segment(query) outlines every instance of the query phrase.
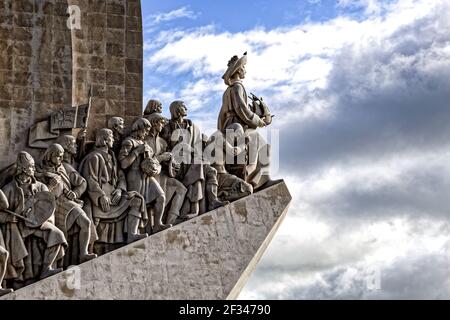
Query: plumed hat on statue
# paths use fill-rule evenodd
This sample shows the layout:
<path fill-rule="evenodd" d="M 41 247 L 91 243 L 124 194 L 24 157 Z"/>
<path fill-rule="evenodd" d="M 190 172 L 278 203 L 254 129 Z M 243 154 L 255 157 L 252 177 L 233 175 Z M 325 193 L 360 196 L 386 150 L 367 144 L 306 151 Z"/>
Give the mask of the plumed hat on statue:
<path fill-rule="evenodd" d="M 243 66 L 247 65 L 247 52 L 245 52 L 243 56 L 239 59 L 238 56 L 233 56 L 228 63 L 228 68 L 222 78 L 224 81 L 226 85 L 231 85 L 230 80 L 233 75 Z"/>

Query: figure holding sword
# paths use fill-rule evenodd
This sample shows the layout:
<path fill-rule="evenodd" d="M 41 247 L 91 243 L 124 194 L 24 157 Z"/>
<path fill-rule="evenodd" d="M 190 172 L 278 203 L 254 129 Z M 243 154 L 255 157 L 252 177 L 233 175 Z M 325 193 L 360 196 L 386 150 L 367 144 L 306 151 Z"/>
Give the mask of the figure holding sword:
<path fill-rule="evenodd" d="M 0 222 L 5 241 L 5 248 L 9 253 L 9 263 L 5 278 L 25 282 L 29 280 L 44 279 L 63 270 L 55 268 L 56 262 L 64 256 L 67 243 L 63 233 L 53 224 L 54 220 L 55 202 L 54 196 L 48 192 L 48 188 L 42 183 L 37 181 L 35 177 L 35 162 L 31 155 L 26 152 L 20 152 L 16 162 L 16 168 L 13 181 L 2 188 L 3 197 L 0 203 Z M 39 239 L 45 245 L 43 251 L 37 240 L 36 242 L 33 238 Z M 40 268 L 36 268 L 36 258 L 42 261 Z"/>

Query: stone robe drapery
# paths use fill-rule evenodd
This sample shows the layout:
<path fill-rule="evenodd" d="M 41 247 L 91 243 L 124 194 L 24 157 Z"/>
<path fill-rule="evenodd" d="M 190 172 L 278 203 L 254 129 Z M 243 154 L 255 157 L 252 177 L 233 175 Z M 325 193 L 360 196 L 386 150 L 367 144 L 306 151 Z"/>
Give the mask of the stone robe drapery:
<path fill-rule="evenodd" d="M 234 81 L 226 90 L 223 96 L 222 105 L 219 115 L 218 122 L 218 130 L 224 132 L 229 125 L 233 123 L 238 123 L 242 125 L 245 130 L 258 128 L 258 125 L 261 120 L 259 116 L 250 109 L 247 103 L 248 97 L 245 89 L 241 81 Z"/>
<path fill-rule="evenodd" d="M 124 173 L 118 166 L 118 163 L 114 153 L 104 151 L 99 149 L 95 149 L 84 159 L 80 165 L 80 172 L 83 178 L 86 179 L 88 187 L 87 193 L 88 195 L 85 199 L 84 209 L 93 222 L 97 227 L 97 234 L 98 242 L 113 244 L 125 242 L 124 233 L 127 227 L 127 221 L 126 216 L 134 198 L 138 198 L 142 200 L 142 205 L 137 217 L 141 219 L 141 223 L 140 227 L 144 228 L 148 221 L 148 218 L 144 199 L 138 192 L 127 192 L 127 185 Z M 117 189 L 122 190 L 122 197 L 118 205 L 112 206 L 110 212 L 104 212 L 101 207 L 99 199 L 103 196 L 112 197 L 111 194 Z"/>
<path fill-rule="evenodd" d="M 261 118 L 250 109 L 247 103 L 247 94 L 242 82 L 239 80 L 230 84 L 223 96 L 223 101 L 218 120 L 218 130 L 224 133 L 228 126 L 234 123 L 238 123 L 242 125 L 249 140 L 249 149 L 247 171 L 247 177 L 246 182 L 251 183 L 255 188 L 260 187 L 266 180 L 262 176 L 269 176 L 270 159 L 271 147 L 256 130 L 261 120 Z"/>
<path fill-rule="evenodd" d="M 43 251 L 47 248 L 51 248 L 55 246 L 61 246 L 56 259 L 57 261 L 64 257 L 65 251 L 67 243 L 63 233 L 54 224 L 54 215 L 46 222 L 44 222 L 40 228 L 31 228 L 25 225 L 19 218 L 18 224 L 7 223 L 2 226 L 2 231 L 5 241 L 6 248 L 10 254 L 10 261 L 14 263 L 12 267 L 7 269 L 7 279 L 26 280 L 35 278 L 40 274 L 43 258 Z M 8 200 L 9 206 L 9 210 L 21 215 L 25 213 L 31 203 L 27 198 L 24 191 L 15 179 L 10 183 L 1 189 Z M 49 191 L 48 189 L 42 182 L 34 181 L 31 185 L 31 194 L 33 195 L 39 192 Z M 43 233 L 43 236 L 38 238 L 29 237 L 36 233 Z M 25 267 L 22 273 L 21 271 L 21 259 Z M 43 240 L 44 246 L 40 240 Z M 3 215 L 3 222 L 5 218 Z"/>
<path fill-rule="evenodd" d="M 191 120 L 185 119 L 181 125 L 172 120 L 166 125 L 161 133 L 161 137 L 167 142 L 168 150 L 174 152 L 174 157 L 177 157 L 175 148 L 181 141 L 191 147 L 194 154 L 191 160 L 193 162 L 189 164 L 183 163 L 181 169 L 177 178 L 188 188 L 186 196 L 187 199 L 192 202 L 198 202 L 204 198 L 204 190 L 203 183 L 205 180 L 205 176 L 202 161 L 202 146 L 201 133 L 197 126 L 193 124 Z M 183 139 L 181 138 L 181 134 L 185 134 Z"/>
<path fill-rule="evenodd" d="M 136 159 L 125 171 L 128 190 L 140 193 L 144 198 L 147 205 L 151 204 L 156 199 L 161 196 L 164 196 L 164 192 L 156 178 L 143 173 L 140 166 L 144 159 L 144 154 L 139 154 Z M 119 159 L 120 162 L 123 158 L 130 156 L 134 149 L 145 142 L 129 137 L 123 141 Z"/>

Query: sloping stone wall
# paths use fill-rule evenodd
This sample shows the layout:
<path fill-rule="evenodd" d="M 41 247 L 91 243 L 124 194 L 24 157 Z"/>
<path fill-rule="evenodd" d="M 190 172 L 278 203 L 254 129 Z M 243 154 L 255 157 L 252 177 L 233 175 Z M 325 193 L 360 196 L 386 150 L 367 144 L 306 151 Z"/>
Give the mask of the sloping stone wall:
<path fill-rule="evenodd" d="M 80 105 L 88 102 L 89 89 L 92 84 L 93 107 L 89 125 L 89 137 L 92 138 L 95 130 L 105 126 L 107 119 L 114 115 L 123 116 L 129 123 L 142 112 L 142 29 L 141 6 L 139 0 L 0 0 L 0 170 L 12 163 L 18 152 L 25 149 L 35 157 L 39 156 L 40 151 L 27 148 L 28 129 L 36 122 L 47 118 L 50 113 L 64 107 Z M 69 29 L 67 23 L 69 16 L 68 9 L 69 5 L 77 5 L 81 12 L 81 29 Z"/>
<path fill-rule="evenodd" d="M 191 299 L 236 299 L 287 213 L 291 200 L 291 196 L 285 184 L 282 183 L 159 233 L 105 255 L 72 269 L 43 280 L 2 298 L 14 300 L 85 299 L 172 299 L 178 300 Z"/>

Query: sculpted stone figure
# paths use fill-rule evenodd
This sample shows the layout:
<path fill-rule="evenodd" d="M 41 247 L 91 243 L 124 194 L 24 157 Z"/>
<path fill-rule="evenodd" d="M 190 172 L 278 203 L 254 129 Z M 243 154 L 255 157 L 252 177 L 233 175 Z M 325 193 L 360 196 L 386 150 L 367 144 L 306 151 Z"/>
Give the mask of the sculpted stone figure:
<path fill-rule="evenodd" d="M 6 250 L 5 246 L 2 232 L 0 227 L 0 297 L 7 294 L 8 294 L 14 291 L 11 289 L 6 289 L 2 287 L 2 283 L 6 273 L 7 268 L 7 264 L 9 256 L 9 252 Z M 2 192 L 0 196 L 1 197 L 5 198 L 1 200 L 3 202 L 7 200 Z"/>
<path fill-rule="evenodd" d="M 2 210 L 7 209 L 10 213 L 0 210 L 0 221 L 4 224 L 2 228 L 6 247 L 10 254 L 11 270 L 7 271 L 8 278 L 24 281 L 33 279 L 37 277 L 46 278 L 63 270 L 59 268 L 54 268 L 57 261 L 63 258 L 67 244 L 64 233 L 54 225 L 54 199 L 44 184 L 35 179 L 35 162 L 31 155 L 22 151 L 18 156 L 16 164 L 16 171 L 13 181 L 2 188 L 6 200 L 1 204 Z"/>
<path fill-rule="evenodd" d="M 181 167 L 177 177 L 188 189 L 182 211 L 182 215 L 188 218 L 195 217 L 206 210 L 201 210 L 201 203 L 207 201 L 206 206 L 208 210 L 213 210 L 226 204 L 217 199 L 217 193 L 218 186 L 217 175 L 217 171 L 209 165 L 203 163 L 202 154 L 203 150 L 202 136 L 197 126 L 194 125 L 191 120 L 187 119 L 187 109 L 183 101 L 173 101 L 170 106 L 171 119 L 162 131 L 161 135 L 168 144 L 168 150 L 175 151 L 178 155 L 179 151 L 185 152 L 188 148 L 191 152 L 190 163 L 181 160 Z"/>
<path fill-rule="evenodd" d="M 140 118 L 133 123 L 130 136 L 123 140 L 119 156 L 121 167 L 126 172 L 128 188 L 130 190 L 138 192 L 144 197 L 147 207 L 152 209 L 154 216 L 154 233 L 171 227 L 171 225 L 165 225 L 162 221 L 166 200 L 164 192 L 154 175 L 143 171 L 143 164 L 153 157 L 153 151 L 145 141 L 151 126 L 149 121 L 144 118 Z"/>
<path fill-rule="evenodd" d="M 219 198 L 222 200 L 235 201 L 253 193 L 253 186 L 242 179 L 234 175 L 227 172 L 226 167 L 226 158 L 232 156 L 233 158 L 241 156 L 245 159 L 245 140 L 243 127 L 239 123 L 234 123 L 229 126 L 225 135 L 219 131 L 209 138 L 206 148 L 211 154 L 210 163 L 217 171 L 219 190 Z M 238 145 L 236 142 L 240 140 L 239 138 L 243 138 L 244 145 Z"/>
<path fill-rule="evenodd" d="M 125 132 L 125 122 L 123 118 L 119 117 L 113 117 L 108 120 L 108 129 L 112 130 L 114 139 L 114 143 L 112 149 L 116 156 L 119 156 L 119 154 L 124 136 Z"/>
<path fill-rule="evenodd" d="M 137 192 L 132 191 L 128 192 L 126 178 L 120 167 L 116 157 L 112 150 L 114 142 L 113 132 L 108 129 L 102 129 L 97 132 L 95 149 L 84 159 L 80 165 L 80 173 L 86 179 L 88 186 L 84 209 L 89 216 L 93 219 L 98 234 L 98 238 L 97 242 L 105 245 L 107 251 L 110 247 L 119 244 L 124 243 L 124 234 L 126 233 L 128 243 L 144 238 L 148 234 L 140 234 L 139 227 L 144 228 L 148 221 L 147 213 L 144 198 Z"/>
<path fill-rule="evenodd" d="M 11 289 L 3 289 L 2 284 L 6 271 L 9 254 L 4 247 L 1 242 L 3 242 L 1 232 L 0 233 L 0 297 L 10 293 L 14 291 Z"/>
<path fill-rule="evenodd" d="M 63 163 L 64 168 L 68 171 L 68 173 L 76 172 L 77 166 L 76 160 L 78 152 L 78 147 L 76 138 L 70 135 L 61 135 L 56 141 L 56 143 L 62 146 L 64 150 Z"/>
<path fill-rule="evenodd" d="M 167 120 L 159 113 L 153 113 L 147 117 L 152 127 L 146 140 L 149 146 L 151 147 L 153 155 L 162 165 L 161 173 L 156 177 L 165 194 L 166 206 L 170 204 L 167 213 L 166 224 L 175 224 L 180 221 L 179 216 L 187 190 L 187 188 L 179 181 L 175 177 L 180 165 L 175 163 L 171 152 L 167 152 L 167 142 L 159 136 Z"/>
<path fill-rule="evenodd" d="M 162 114 L 162 104 L 160 101 L 156 100 L 149 100 L 147 104 L 146 108 L 144 111 L 144 116 L 146 119 L 148 115 L 149 116 L 155 113 Z"/>
<path fill-rule="evenodd" d="M 272 118 L 265 105 L 260 101 L 254 100 L 254 104 L 250 106 L 247 103 L 248 98 L 247 93 L 242 81 L 246 75 L 247 54 L 240 58 L 235 56 L 229 61 L 227 70 L 223 77 L 224 82 L 228 87 L 223 96 L 223 101 L 218 120 L 218 129 L 223 132 L 230 125 L 234 123 L 241 124 L 249 138 L 250 142 L 249 149 L 249 163 L 247 167 L 247 182 L 251 183 L 256 191 L 281 182 L 281 180 L 271 180 L 269 172 L 270 160 L 270 147 L 256 130 L 271 124 Z M 257 112 L 256 107 L 264 109 L 264 112 Z"/>
<path fill-rule="evenodd" d="M 64 232 L 66 239 L 69 239 L 69 235 L 76 233 L 78 236 L 78 252 L 72 252 L 73 257 L 66 265 L 86 262 L 98 256 L 88 252 L 88 248 L 96 239 L 91 242 L 91 228 L 93 224 L 82 208 L 84 203 L 80 200 L 81 196 L 85 193 L 87 186 L 86 180 L 74 170 L 69 173 L 63 164 L 64 150 L 62 146 L 58 144 L 52 144 L 46 151 L 43 157 L 43 162 L 39 178 L 40 181 L 46 184 L 50 192 L 56 197 L 55 225 Z M 75 244 L 71 243 L 71 249 Z"/>

